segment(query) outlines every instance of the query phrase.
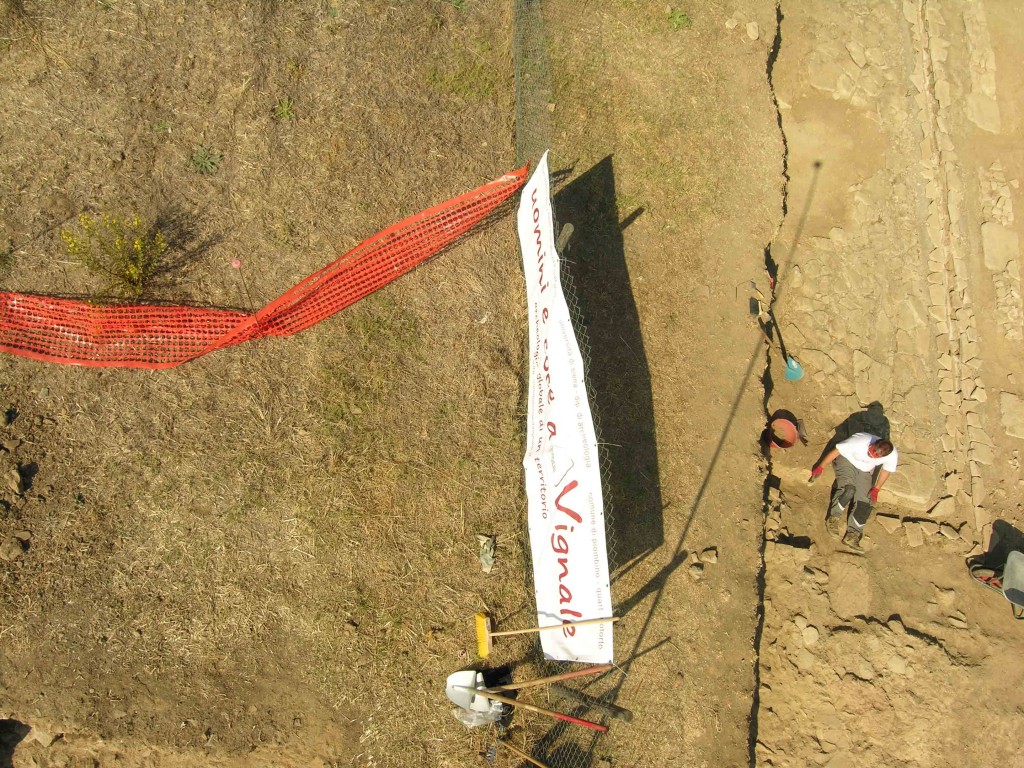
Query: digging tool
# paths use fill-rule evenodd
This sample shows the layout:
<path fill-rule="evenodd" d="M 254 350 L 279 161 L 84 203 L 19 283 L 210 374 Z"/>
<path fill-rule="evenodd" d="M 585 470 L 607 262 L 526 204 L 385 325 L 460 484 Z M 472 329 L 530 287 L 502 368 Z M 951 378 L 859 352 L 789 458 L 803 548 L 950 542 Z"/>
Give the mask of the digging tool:
<path fill-rule="evenodd" d="M 540 768 L 550 768 L 548 765 L 537 760 L 532 757 L 525 752 L 517 748 L 508 742 L 499 739 L 496 744 L 491 746 L 484 755 L 486 762 L 490 765 L 494 764 L 497 752 L 497 745 L 500 744 L 527 761 Z"/>
<path fill-rule="evenodd" d="M 632 723 L 633 717 L 632 711 L 617 705 L 603 701 L 580 691 L 558 684 L 552 684 L 549 690 L 557 699 L 576 701 L 590 708 L 602 710 L 611 717 Z"/>
<path fill-rule="evenodd" d="M 785 379 L 791 381 L 797 381 L 803 378 L 804 372 L 799 362 L 787 352 L 781 333 L 779 325 L 774 316 L 773 311 L 769 308 L 766 313 L 770 319 L 770 323 L 774 330 L 778 340 L 778 345 L 783 358 L 786 362 L 785 375 Z M 767 340 L 771 343 L 772 339 L 765 324 L 758 323 Z"/>
<path fill-rule="evenodd" d="M 492 650 L 494 637 L 562 629 L 566 627 L 572 627 L 614 622 L 618 621 L 619 617 L 601 618 L 570 622 L 564 622 L 548 626 L 493 632 L 489 615 L 483 612 L 479 612 L 475 616 L 477 637 L 478 655 L 482 658 L 487 658 Z"/>
<path fill-rule="evenodd" d="M 485 689 L 474 688 L 467 686 L 454 686 L 455 688 L 471 692 L 477 696 L 507 704 L 513 707 L 525 709 L 540 714 L 546 715 L 556 719 L 575 724 L 603 733 L 608 732 L 608 727 L 601 724 L 543 708 L 489 691 Z"/>
<path fill-rule="evenodd" d="M 606 672 L 612 669 L 614 665 L 608 664 L 604 664 L 588 668 L 571 671 L 529 681 L 518 683 L 487 687 L 486 690 L 491 692 L 514 691 L 530 687 L 572 679 L 579 677 Z"/>

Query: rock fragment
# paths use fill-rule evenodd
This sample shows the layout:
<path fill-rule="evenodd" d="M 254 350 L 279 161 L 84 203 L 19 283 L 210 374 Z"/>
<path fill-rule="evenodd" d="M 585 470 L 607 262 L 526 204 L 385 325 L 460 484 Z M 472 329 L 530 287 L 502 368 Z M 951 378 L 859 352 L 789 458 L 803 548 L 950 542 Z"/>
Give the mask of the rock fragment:
<path fill-rule="evenodd" d="M 800 648 L 794 655 L 792 661 L 802 673 L 806 673 L 811 672 L 817 664 L 817 658 L 805 648 Z"/>
<path fill-rule="evenodd" d="M 942 523 L 939 528 L 939 533 L 949 540 L 956 540 L 960 539 L 960 535 L 957 529 L 947 523 Z"/>
<path fill-rule="evenodd" d="M 894 654 L 887 660 L 887 667 L 894 673 L 900 675 L 905 675 L 907 672 L 907 663 L 905 659 L 898 655 Z"/>
<path fill-rule="evenodd" d="M 906 538 L 908 546 L 913 547 L 918 547 L 924 544 L 924 534 L 919 524 L 915 523 L 908 523 L 903 526 L 906 532 Z"/>
<path fill-rule="evenodd" d="M 931 518 L 943 519 L 947 517 L 955 511 L 955 499 L 951 496 L 945 496 L 936 503 L 928 513 Z"/>
<path fill-rule="evenodd" d="M 24 482 L 18 469 L 15 468 L 8 471 L 5 475 L 5 483 L 8 489 L 16 495 L 22 495 L 25 489 Z"/>
<path fill-rule="evenodd" d="M 902 522 L 899 516 L 888 514 L 878 513 L 877 518 L 879 523 L 886 532 L 890 534 L 894 533 L 902 527 Z"/>
<path fill-rule="evenodd" d="M 859 68 L 863 68 L 867 63 L 867 56 L 864 47 L 859 42 L 851 41 L 846 44 L 846 48 L 849 53 L 851 58 Z"/>
<path fill-rule="evenodd" d="M 36 742 L 41 746 L 45 748 L 52 746 L 55 742 L 63 737 L 63 733 L 55 733 L 46 729 L 34 725 L 28 735 L 28 739 Z"/>
<path fill-rule="evenodd" d="M 25 550 L 22 542 L 13 536 L 7 536 L 0 544 L 0 560 L 7 562 L 12 562 L 21 557 Z"/>
<path fill-rule="evenodd" d="M 812 646 L 818 642 L 820 634 L 818 629 L 812 625 L 808 625 L 803 629 L 801 633 L 805 646 Z"/>

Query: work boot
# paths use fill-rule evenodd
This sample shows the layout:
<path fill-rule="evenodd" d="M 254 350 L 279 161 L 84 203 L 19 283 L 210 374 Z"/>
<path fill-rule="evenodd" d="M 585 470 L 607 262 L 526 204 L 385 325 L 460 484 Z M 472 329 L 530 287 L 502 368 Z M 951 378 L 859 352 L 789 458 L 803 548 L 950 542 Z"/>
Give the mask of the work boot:
<path fill-rule="evenodd" d="M 838 538 L 841 532 L 842 524 L 842 516 L 838 515 L 830 515 L 826 518 L 825 525 L 827 532 L 834 537 Z"/>
<path fill-rule="evenodd" d="M 847 503 L 840 498 L 837 498 L 832 501 L 828 511 L 828 516 L 840 518 L 845 518 L 847 510 Z"/>
<path fill-rule="evenodd" d="M 848 529 L 842 540 L 843 545 L 847 546 L 853 549 L 861 549 L 862 532 L 857 530 Z"/>

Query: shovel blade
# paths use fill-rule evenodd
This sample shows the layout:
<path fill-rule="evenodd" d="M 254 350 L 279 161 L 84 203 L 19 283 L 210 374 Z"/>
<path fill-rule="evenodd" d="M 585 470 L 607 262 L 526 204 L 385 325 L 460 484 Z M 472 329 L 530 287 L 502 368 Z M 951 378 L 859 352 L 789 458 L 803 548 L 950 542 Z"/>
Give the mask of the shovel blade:
<path fill-rule="evenodd" d="M 791 381 L 798 381 L 804 376 L 804 372 L 800 364 L 791 355 L 787 360 L 785 375 L 785 379 Z"/>

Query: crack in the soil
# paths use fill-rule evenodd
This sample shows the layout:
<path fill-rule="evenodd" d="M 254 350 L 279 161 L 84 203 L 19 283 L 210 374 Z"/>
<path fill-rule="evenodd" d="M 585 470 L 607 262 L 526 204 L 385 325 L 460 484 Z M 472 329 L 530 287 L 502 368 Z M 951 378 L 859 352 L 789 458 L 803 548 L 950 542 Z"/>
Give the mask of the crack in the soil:
<path fill-rule="evenodd" d="M 773 81 L 773 72 L 781 48 L 782 40 L 781 28 L 784 17 L 781 0 L 776 3 L 776 27 L 772 45 L 766 63 L 766 76 L 770 94 L 776 113 L 778 126 L 783 145 L 782 166 L 782 175 L 784 180 L 782 192 L 782 217 L 780 225 L 784 222 L 788 212 L 788 185 L 790 180 L 788 168 L 788 157 L 789 151 L 787 138 L 783 126 L 783 119 Z"/>
<path fill-rule="evenodd" d="M 761 678 L 760 671 L 761 645 L 765 621 L 766 562 L 765 553 L 767 541 L 765 524 L 772 511 L 771 497 L 772 461 L 769 442 L 765 441 L 762 448 L 766 463 L 762 502 L 762 525 L 758 556 L 756 622 L 753 640 L 753 686 L 750 714 L 748 720 L 748 765 L 752 768 L 756 765 Z M 783 120 L 773 80 L 773 72 L 782 44 L 782 24 L 784 17 L 781 0 L 776 3 L 776 24 L 774 37 L 766 62 L 766 78 L 782 142 L 782 176 L 781 215 L 775 235 L 780 231 L 788 216 L 788 189 L 790 180 L 788 165 L 789 146 L 783 126 Z M 770 279 L 769 305 L 774 304 L 777 289 L 778 264 L 771 253 L 774 236 L 764 250 L 765 269 Z M 762 376 L 764 391 L 762 403 L 766 424 L 769 420 L 769 404 L 773 389 L 770 347 L 766 347 L 764 372 Z"/>

